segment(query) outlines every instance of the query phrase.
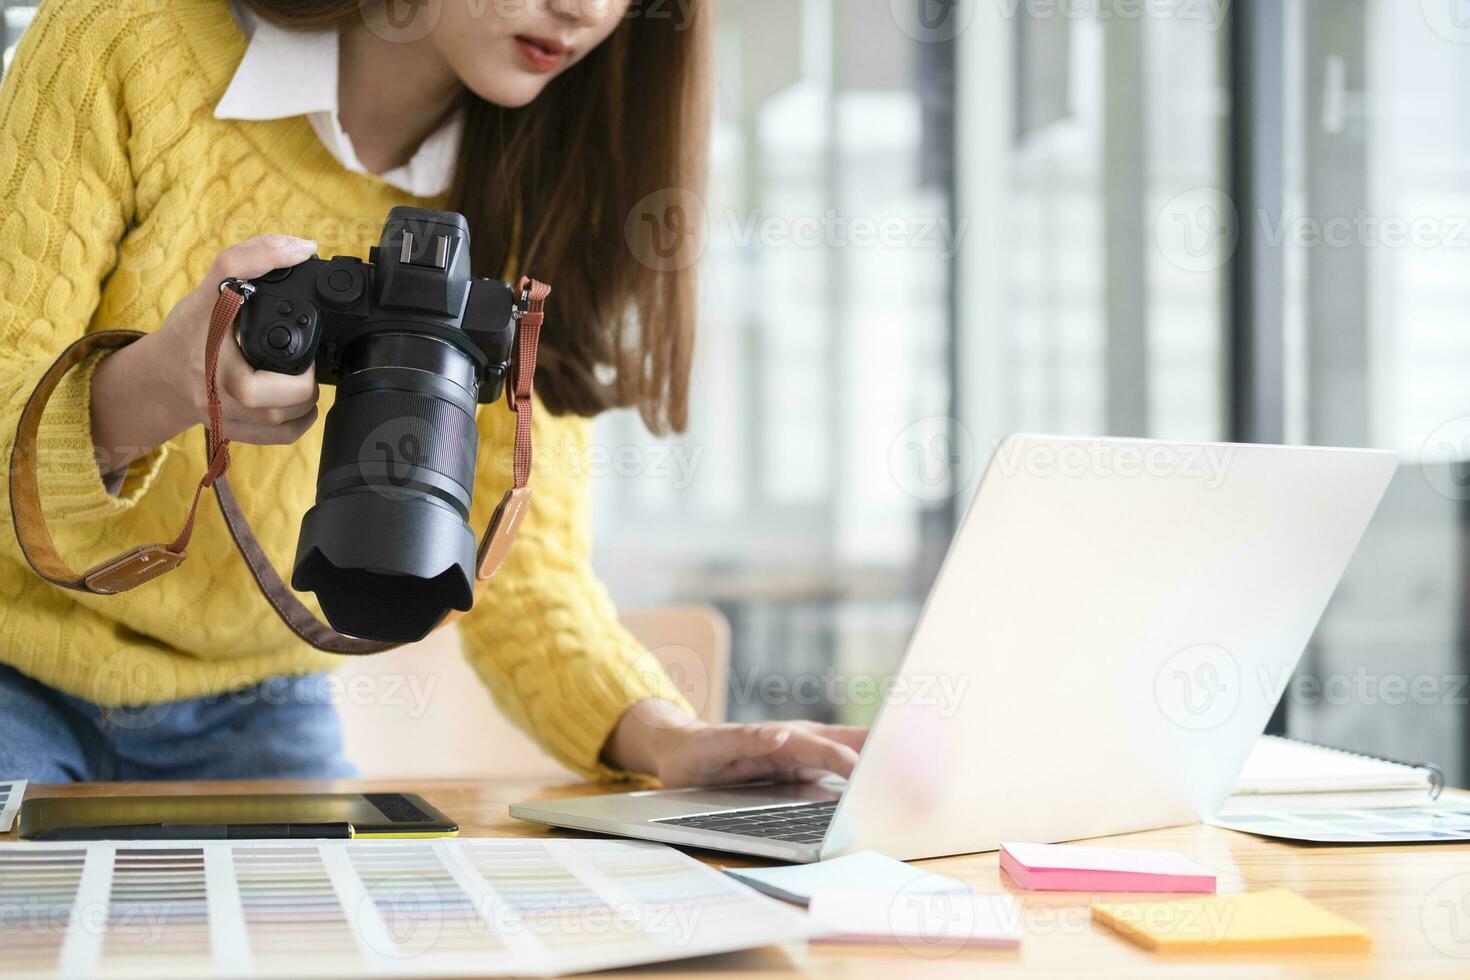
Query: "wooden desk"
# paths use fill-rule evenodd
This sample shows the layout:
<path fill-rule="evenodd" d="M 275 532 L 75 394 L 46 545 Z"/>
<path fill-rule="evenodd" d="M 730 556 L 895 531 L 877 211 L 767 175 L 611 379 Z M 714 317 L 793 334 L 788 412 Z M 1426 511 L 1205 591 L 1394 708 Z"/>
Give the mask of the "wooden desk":
<path fill-rule="evenodd" d="M 1284 844 L 1204 826 L 1191 826 L 1110 838 L 1111 846 L 1178 850 L 1217 871 L 1222 894 L 1284 885 L 1367 927 L 1374 936 L 1374 951 L 1360 955 L 1166 956 L 1145 952 L 1090 922 L 1087 894 L 1016 892 L 999 870 L 994 852 L 923 862 L 928 867 L 971 883 L 979 892 L 1012 891 L 1024 904 L 1024 940 L 1019 952 L 967 951 L 933 959 L 898 949 L 813 944 L 807 947 L 773 948 L 616 973 L 619 980 L 641 977 L 779 978 L 802 975 L 852 980 L 892 977 L 901 971 L 921 971 L 924 978 L 972 978 L 979 970 L 989 977 L 1301 976 L 1340 977 L 1470 977 L 1470 845 L 1333 846 Z M 29 787 L 27 798 L 98 793 L 149 795 L 198 792 L 395 790 L 417 792 L 460 823 L 466 836 L 545 836 L 553 832 L 508 818 L 507 806 L 515 800 L 599 791 L 597 787 L 540 785 L 526 782 L 437 781 L 415 784 L 357 781 L 353 782 L 145 783 Z M 731 865 L 759 863 L 710 853 L 697 853 L 702 860 Z"/>

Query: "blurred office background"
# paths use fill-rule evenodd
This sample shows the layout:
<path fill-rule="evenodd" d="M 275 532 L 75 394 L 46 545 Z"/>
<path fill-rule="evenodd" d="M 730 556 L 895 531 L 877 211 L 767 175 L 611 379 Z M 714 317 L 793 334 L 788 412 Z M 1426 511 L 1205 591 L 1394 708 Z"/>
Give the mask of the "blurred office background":
<path fill-rule="evenodd" d="M 1312 645 L 1277 722 L 1299 737 L 1442 765 L 1454 783 L 1469 780 L 1466 595 L 1470 436 L 1470 131 L 1459 106 L 1470 87 L 1470 5 L 1452 0 L 727 0 L 719 5 L 720 79 L 712 181 L 702 201 L 710 226 L 703 253 L 704 305 L 690 431 L 680 438 L 651 438 L 629 414 L 602 419 L 594 458 L 598 567 L 621 603 L 716 602 L 734 623 L 731 717 L 871 718 L 876 706 L 862 682 L 894 669 L 958 515 L 998 439 L 1015 430 L 1389 447 L 1401 453 L 1402 470 Z M 4 3 L 6 62 L 34 8 Z"/>
<path fill-rule="evenodd" d="M 861 722 L 873 712 L 850 679 L 894 668 L 957 516 L 997 440 L 1013 430 L 1373 446 L 1398 450 L 1403 469 L 1306 656 L 1277 722 L 1301 738 L 1443 765 L 1453 782 L 1469 779 L 1465 589 L 1470 393 L 1470 139 L 1459 104 L 1470 80 L 1470 9 L 1449 0 L 730 0 L 720 5 L 721 86 L 693 426 L 681 440 L 649 440 L 627 417 L 604 420 L 603 444 L 684 451 L 693 476 L 635 473 L 598 480 L 598 565 L 620 599 L 635 604 L 688 598 L 718 602 L 736 627 L 730 710 L 736 718 L 827 715 Z M 825 218 L 840 227 L 899 219 L 886 245 L 830 235 L 815 243 L 779 233 Z M 816 677 L 847 696 L 830 705 L 790 679 Z"/>

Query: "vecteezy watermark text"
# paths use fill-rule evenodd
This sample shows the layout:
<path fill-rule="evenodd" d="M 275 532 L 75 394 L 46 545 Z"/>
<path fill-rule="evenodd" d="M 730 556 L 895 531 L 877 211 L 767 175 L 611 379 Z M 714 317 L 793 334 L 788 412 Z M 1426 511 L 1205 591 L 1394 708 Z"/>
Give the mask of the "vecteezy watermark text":
<path fill-rule="evenodd" d="M 1040 478 L 1059 476 L 1067 478 L 1093 477 L 1133 479 L 1142 477 L 1191 479 L 1201 481 L 1206 489 L 1217 489 L 1225 482 L 1234 454 L 1234 447 L 1227 445 L 1195 445 L 1151 444 L 1099 439 L 1063 444 L 1018 438 L 997 444 L 991 465 L 1008 477 L 1021 473 Z"/>
<path fill-rule="evenodd" d="M 1231 0 L 994 0 L 1003 17 L 1010 19 L 1021 17 L 1039 20 L 1054 19 L 1075 20 L 1092 19 L 1103 21 L 1169 20 L 1200 23 L 1208 31 L 1216 31 L 1225 25 Z"/>
<path fill-rule="evenodd" d="M 732 672 L 729 679 L 731 701 L 743 705 L 758 703 L 768 706 L 798 705 L 802 706 L 867 707 L 902 704 L 935 709 L 940 718 L 952 718 L 959 710 L 972 679 L 967 674 L 872 674 L 860 672 L 843 672 L 831 667 L 821 671 L 790 674 L 765 673 L 756 667 L 741 673 Z"/>

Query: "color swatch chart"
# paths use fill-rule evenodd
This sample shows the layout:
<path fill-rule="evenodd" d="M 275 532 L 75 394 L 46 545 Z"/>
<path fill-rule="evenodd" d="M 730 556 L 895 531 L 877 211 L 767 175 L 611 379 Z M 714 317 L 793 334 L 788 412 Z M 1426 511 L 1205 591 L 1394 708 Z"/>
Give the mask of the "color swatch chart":
<path fill-rule="evenodd" d="M 1327 843 L 1409 843 L 1413 842 L 1470 843 L 1470 800 L 1462 795 L 1448 795 L 1424 806 L 1365 809 L 1232 811 L 1209 822 L 1224 828 L 1276 838 Z"/>
<path fill-rule="evenodd" d="M 546 976 L 655 962 L 805 939 L 813 930 L 807 918 L 672 849 L 657 844 L 590 840 L 487 839 L 483 840 L 44 844 L 0 844 L 0 976 L 94 977 L 505 976 Z"/>
<path fill-rule="evenodd" d="M 12 828 L 14 820 L 19 811 L 27 784 L 27 779 L 16 781 L 0 781 L 0 832 L 8 832 Z"/>

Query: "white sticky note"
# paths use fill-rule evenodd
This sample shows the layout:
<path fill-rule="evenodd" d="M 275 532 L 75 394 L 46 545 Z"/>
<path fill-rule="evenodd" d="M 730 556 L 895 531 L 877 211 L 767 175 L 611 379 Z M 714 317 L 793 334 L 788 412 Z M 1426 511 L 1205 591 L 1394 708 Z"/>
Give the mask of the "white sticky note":
<path fill-rule="evenodd" d="M 1016 947 L 1021 941 L 1021 919 L 1017 904 L 1010 896 L 951 893 L 901 893 L 897 895 L 848 892 L 819 892 L 810 900 L 810 915 L 822 930 L 821 940 L 839 942 L 895 943 L 913 950 L 959 948 L 969 946 L 992 947 Z"/>
<path fill-rule="evenodd" d="M 899 893 L 968 893 L 972 889 L 961 881 L 908 865 L 874 851 L 869 850 L 843 857 L 811 864 L 786 866 L 766 869 L 722 869 L 727 873 L 756 889 L 779 899 L 804 905 L 818 892 L 862 892 L 895 895 Z"/>

